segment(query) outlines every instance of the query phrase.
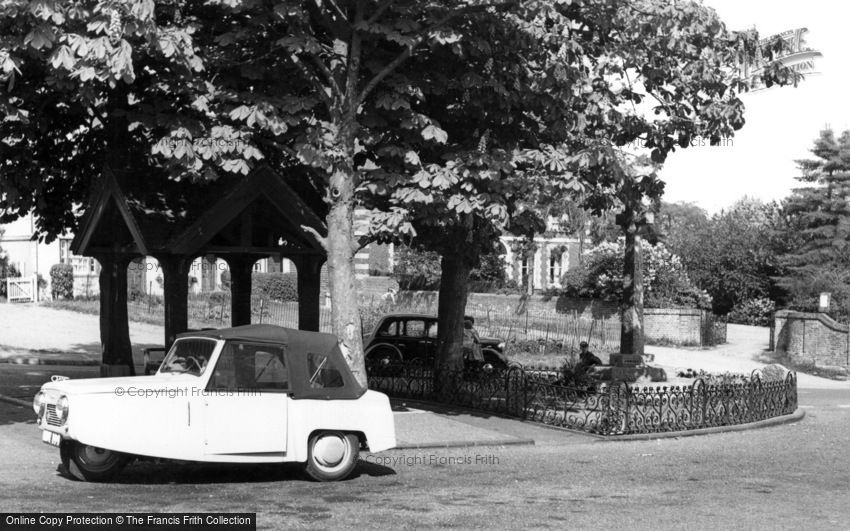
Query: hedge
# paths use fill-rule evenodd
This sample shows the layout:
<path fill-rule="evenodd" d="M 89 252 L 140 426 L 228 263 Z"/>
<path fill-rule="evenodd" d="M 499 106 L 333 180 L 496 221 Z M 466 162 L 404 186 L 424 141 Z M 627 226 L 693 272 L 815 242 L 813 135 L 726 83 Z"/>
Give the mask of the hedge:
<path fill-rule="evenodd" d="M 50 268 L 51 284 L 51 295 L 53 299 L 65 298 L 66 299 L 73 299 L 74 291 L 74 268 L 69 264 L 55 264 Z"/>

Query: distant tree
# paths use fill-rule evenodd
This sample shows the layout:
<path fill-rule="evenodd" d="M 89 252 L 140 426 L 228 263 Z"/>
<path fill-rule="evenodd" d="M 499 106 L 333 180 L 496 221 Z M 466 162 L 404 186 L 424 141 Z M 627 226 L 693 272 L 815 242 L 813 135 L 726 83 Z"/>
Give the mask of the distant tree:
<path fill-rule="evenodd" d="M 731 207 L 707 219 L 703 218 L 704 212 L 689 205 L 675 209 L 662 207 L 660 228 L 665 234 L 665 243 L 682 261 L 694 283 L 712 296 L 714 313 L 727 314 L 738 304 L 761 298 L 782 299 L 783 293 L 773 279 L 783 271 L 777 255 L 785 248 L 786 232 L 780 228 L 784 225 L 778 205 L 771 203 L 766 204 L 754 199 L 742 198 Z"/>
<path fill-rule="evenodd" d="M 397 245 L 395 249 L 393 275 L 399 283 L 400 288 L 406 290 L 433 290 L 439 285 L 440 277 L 440 258 L 439 253 L 405 245 Z"/>
<path fill-rule="evenodd" d="M 789 291 L 790 305 L 802 309 L 816 309 L 818 294 L 823 291 L 832 292 L 835 305 L 845 314 L 850 310 L 850 280 L 847 273 L 850 267 L 850 131 L 845 131 L 836 139 L 832 129 L 822 130 L 811 150 L 815 158 L 796 161 L 802 174 L 796 179 L 807 186 L 796 188 L 783 204 L 783 213 L 795 245 L 782 255 L 782 262 L 789 270 L 780 279 L 780 284 Z"/>
<path fill-rule="evenodd" d="M 696 242 L 693 234 L 703 232 L 709 223 L 709 217 L 705 210 L 693 203 L 685 202 L 668 203 L 662 201 L 660 209 L 655 221 L 656 227 L 667 247 L 680 256 L 685 256 Z"/>

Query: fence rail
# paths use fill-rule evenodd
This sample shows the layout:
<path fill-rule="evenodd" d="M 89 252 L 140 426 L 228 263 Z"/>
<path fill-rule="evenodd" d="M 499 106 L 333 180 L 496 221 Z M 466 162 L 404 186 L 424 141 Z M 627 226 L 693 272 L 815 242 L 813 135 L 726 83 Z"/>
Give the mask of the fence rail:
<path fill-rule="evenodd" d="M 369 387 L 397 398 L 419 399 L 503 414 L 543 424 L 578 430 L 606 436 L 691 430 L 710 427 L 748 423 L 793 413 L 797 407 L 796 375 L 790 372 L 784 380 L 764 381 L 756 375 L 743 379 L 743 383 L 735 383 L 711 385 L 698 378 L 691 387 L 632 387 L 623 383 L 601 384 L 584 387 L 563 384 L 556 374 L 513 367 L 504 371 L 438 371 L 433 368 L 409 364 L 384 365 L 367 366 Z"/>

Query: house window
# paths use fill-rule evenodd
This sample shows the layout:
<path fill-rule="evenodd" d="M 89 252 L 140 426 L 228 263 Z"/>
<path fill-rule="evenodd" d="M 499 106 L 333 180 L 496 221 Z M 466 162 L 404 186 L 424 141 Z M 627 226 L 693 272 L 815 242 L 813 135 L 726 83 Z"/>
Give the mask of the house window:
<path fill-rule="evenodd" d="M 71 264 L 72 253 L 70 249 L 71 239 L 59 239 L 59 264 Z"/>
<path fill-rule="evenodd" d="M 561 273 L 561 257 L 557 255 L 551 255 L 549 262 L 549 280 L 550 284 L 558 283 L 560 279 Z"/>

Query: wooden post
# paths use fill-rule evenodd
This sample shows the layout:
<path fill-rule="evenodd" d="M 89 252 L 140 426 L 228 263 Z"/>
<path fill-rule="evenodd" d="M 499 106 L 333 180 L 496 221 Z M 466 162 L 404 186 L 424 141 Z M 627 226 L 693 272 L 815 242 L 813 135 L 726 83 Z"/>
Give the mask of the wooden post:
<path fill-rule="evenodd" d="M 130 255 L 110 254 L 104 254 L 97 257 L 101 265 L 99 280 L 100 288 L 100 336 L 102 348 L 102 357 L 101 376 L 114 376 L 135 375 L 135 370 L 129 333 L 127 299 L 127 268 L 131 259 Z"/>
<path fill-rule="evenodd" d="M 251 324 L 251 299 L 252 277 L 254 257 L 241 255 L 227 258 L 228 263 L 231 275 L 231 327 Z"/>
<path fill-rule="evenodd" d="M 320 309 L 321 267 L 325 260 L 323 256 L 318 255 L 314 256 L 302 256 L 294 259 L 298 272 L 297 278 L 298 292 L 298 326 L 299 330 L 319 331 L 321 322 Z"/>
<path fill-rule="evenodd" d="M 188 274 L 190 262 L 182 256 L 168 255 L 157 256 L 163 271 L 165 347 L 167 351 L 176 338 L 177 334 L 184 332 L 188 329 L 188 306 L 187 302 L 188 292 Z"/>

